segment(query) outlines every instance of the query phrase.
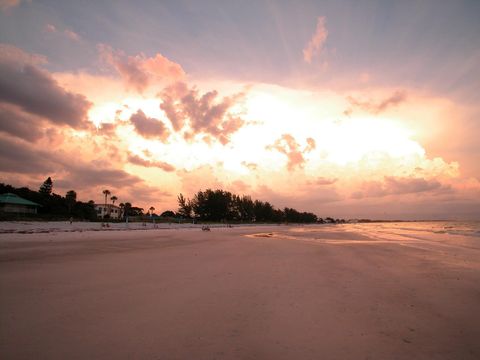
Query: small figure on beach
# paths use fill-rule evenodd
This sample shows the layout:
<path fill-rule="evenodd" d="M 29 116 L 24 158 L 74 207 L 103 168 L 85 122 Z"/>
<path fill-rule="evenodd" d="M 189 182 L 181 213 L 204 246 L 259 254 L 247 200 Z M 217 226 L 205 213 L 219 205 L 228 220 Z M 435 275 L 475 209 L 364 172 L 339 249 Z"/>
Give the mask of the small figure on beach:
<path fill-rule="evenodd" d="M 70 217 L 69 221 L 70 225 L 73 223 L 73 217 Z"/>
<path fill-rule="evenodd" d="M 202 226 L 202 231 L 210 231 L 210 227 L 208 226 Z"/>

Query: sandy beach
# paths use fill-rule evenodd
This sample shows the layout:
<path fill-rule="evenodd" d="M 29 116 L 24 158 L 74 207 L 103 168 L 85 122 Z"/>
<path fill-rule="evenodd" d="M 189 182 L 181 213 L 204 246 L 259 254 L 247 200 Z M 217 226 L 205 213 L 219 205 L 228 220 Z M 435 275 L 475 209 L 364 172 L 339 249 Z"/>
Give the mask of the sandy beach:
<path fill-rule="evenodd" d="M 427 225 L 369 224 L 348 224 L 321 226 L 272 226 L 216 228 L 206 233 L 197 228 L 108 231 L 57 232 L 25 234 L 0 233 L 0 353 L 3 359 L 480 359 L 480 237 L 432 230 Z"/>

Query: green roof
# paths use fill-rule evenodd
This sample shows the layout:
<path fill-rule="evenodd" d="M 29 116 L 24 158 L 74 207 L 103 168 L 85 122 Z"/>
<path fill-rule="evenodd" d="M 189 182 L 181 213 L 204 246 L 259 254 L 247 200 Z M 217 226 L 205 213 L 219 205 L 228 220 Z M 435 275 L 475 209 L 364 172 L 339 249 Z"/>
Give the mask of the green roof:
<path fill-rule="evenodd" d="M 0 194 L 0 204 L 15 204 L 19 205 L 38 206 L 42 206 L 36 203 L 20 197 L 15 194 L 11 193 Z"/>

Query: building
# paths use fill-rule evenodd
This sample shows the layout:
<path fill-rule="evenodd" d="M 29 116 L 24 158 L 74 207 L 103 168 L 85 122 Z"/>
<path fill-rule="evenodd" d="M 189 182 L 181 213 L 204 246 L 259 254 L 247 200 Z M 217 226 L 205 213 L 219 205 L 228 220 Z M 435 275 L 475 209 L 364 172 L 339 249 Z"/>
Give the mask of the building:
<path fill-rule="evenodd" d="M 0 194 L 0 212 L 5 213 L 28 214 L 37 214 L 37 210 L 41 205 L 23 198 L 22 198 L 15 194 L 11 193 Z"/>
<path fill-rule="evenodd" d="M 98 218 L 103 218 L 107 215 L 109 215 L 108 218 L 113 219 L 120 219 L 122 216 L 122 209 L 118 206 L 111 204 L 106 204 L 106 208 L 104 204 L 95 204 L 95 210 Z"/>

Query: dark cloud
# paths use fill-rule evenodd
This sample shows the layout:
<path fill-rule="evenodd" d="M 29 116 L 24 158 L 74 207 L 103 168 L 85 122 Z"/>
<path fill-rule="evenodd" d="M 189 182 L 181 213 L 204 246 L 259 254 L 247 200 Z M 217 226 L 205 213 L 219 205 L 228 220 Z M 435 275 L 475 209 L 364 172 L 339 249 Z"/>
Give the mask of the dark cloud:
<path fill-rule="evenodd" d="M 18 137 L 28 141 L 34 142 L 41 138 L 43 135 L 42 129 L 40 127 L 41 119 L 33 115 L 24 112 L 14 106 L 0 103 L 0 131 L 16 137 Z"/>
<path fill-rule="evenodd" d="M 120 169 L 116 169 L 109 166 L 106 162 L 96 161 L 85 163 L 80 160 L 72 161 L 71 156 L 61 153 L 54 153 L 40 150 L 23 141 L 17 141 L 0 136 L 0 172 L 38 175 L 39 174 L 45 175 L 58 174 L 57 179 L 61 179 L 71 181 L 76 187 L 81 189 L 101 185 L 110 186 L 119 188 L 126 187 L 142 182 L 140 178 L 130 174 Z"/>
<path fill-rule="evenodd" d="M 97 129 L 97 133 L 101 135 L 106 137 L 111 138 L 116 136 L 116 132 L 117 124 L 115 123 L 101 123 Z"/>
<path fill-rule="evenodd" d="M 202 94 L 195 87 L 189 88 L 184 82 L 178 82 L 165 88 L 159 95 L 162 101 L 160 107 L 165 113 L 175 131 L 185 130 L 184 136 L 187 140 L 191 140 L 197 134 L 209 135 L 225 145 L 230 141 L 230 136 L 241 128 L 246 122 L 234 113 L 233 107 L 244 99 L 245 94 L 239 93 L 228 97 L 218 98 L 218 92 L 215 90 Z"/>
<path fill-rule="evenodd" d="M 28 174 L 46 174 L 55 171 L 57 167 L 50 154 L 44 151 L 35 149 L 29 144 L 22 141 L 16 141 L 10 138 L 0 137 L 0 172 Z"/>
<path fill-rule="evenodd" d="M 18 50 L 17 52 L 11 51 L 0 51 L 0 101 L 18 106 L 24 111 L 44 118 L 53 123 L 70 126 L 76 128 L 84 127 L 88 109 L 92 104 L 82 95 L 71 93 L 60 87 L 54 78 L 46 71 L 40 68 L 26 57 L 24 52 Z"/>
<path fill-rule="evenodd" d="M 376 115 L 387 110 L 390 107 L 398 105 L 406 100 L 407 96 L 406 92 L 402 91 L 395 91 L 392 95 L 380 101 L 369 100 L 363 101 L 357 99 L 351 96 L 347 97 L 347 101 L 352 105 L 346 110 L 344 112 L 345 115 L 350 115 L 353 111 L 354 108 L 358 108 L 362 110 Z"/>
<path fill-rule="evenodd" d="M 128 159 L 129 162 L 135 165 L 146 167 L 156 167 L 161 169 L 167 172 L 171 172 L 176 170 L 174 166 L 165 162 L 147 160 L 133 154 L 129 154 Z"/>
<path fill-rule="evenodd" d="M 169 130 L 165 127 L 164 123 L 157 119 L 147 117 L 143 111 L 139 109 L 137 112 L 130 117 L 130 121 L 134 126 L 138 133 L 146 138 L 153 138 L 163 140 L 161 141 L 166 141 L 170 135 Z"/>
<path fill-rule="evenodd" d="M 315 143 L 314 139 L 310 138 L 306 138 L 307 145 L 303 150 L 299 144 L 292 135 L 288 134 L 283 134 L 280 138 L 275 141 L 274 144 L 267 146 L 266 149 L 269 150 L 273 149 L 287 156 L 288 160 L 287 167 L 289 171 L 293 171 L 297 167 L 302 168 L 305 163 L 305 159 L 303 155 L 315 149 Z"/>
<path fill-rule="evenodd" d="M 118 188 L 125 188 L 143 182 L 143 180 L 120 169 L 107 167 L 100 163 L 92 162 L 88 164 L 83 163 L 77 164 L 66 164 L 62 160 L 64 168 L 67 173 L 64 177 L 74 179 L 75 184 L 80 188 L 84 188 L 90 186 L 96 186 L 100 185 Z"/>

